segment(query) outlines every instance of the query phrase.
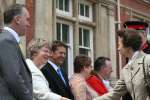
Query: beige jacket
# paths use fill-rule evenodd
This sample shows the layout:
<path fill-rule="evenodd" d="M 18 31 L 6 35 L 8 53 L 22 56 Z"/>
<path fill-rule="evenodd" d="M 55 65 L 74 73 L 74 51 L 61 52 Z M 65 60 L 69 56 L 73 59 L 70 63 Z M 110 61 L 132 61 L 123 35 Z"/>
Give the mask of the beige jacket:
<path fill-rule="evenodd" d="M 143 60 L 143 57 L 146 56 L 145 60 L 145 64 L 146 66 L 144 67 L 147 67 L 147 65 L 150 65 L 150 55 L 147 55 L 142 52 L 138 52 L 134 58 L 134 59 L 131 60 L 130 63 L 125 66 L 121 72 L 121 76 L 119 80 L 117 81 L 116 85 L 113 90 L 112 92 L 108 93 L 107 94 L 100 97 L 95 98 L 94 100 L 119 100 L 121 96 L 123 96 L 127 91 L 130 92 L 131 96 L 132 96 L 133 100 L 150 100 L 148 96 L 148 94 L 144 84 L 144 77 L 142 64 Z"/>

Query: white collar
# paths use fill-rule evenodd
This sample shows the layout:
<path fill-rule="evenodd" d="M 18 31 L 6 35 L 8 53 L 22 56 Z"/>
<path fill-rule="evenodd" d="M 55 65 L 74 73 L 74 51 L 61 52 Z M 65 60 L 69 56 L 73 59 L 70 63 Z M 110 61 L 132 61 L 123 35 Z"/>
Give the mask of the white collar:
<path fill-rule="evenodd" d="M 52 62 L 53 61 L 48 60 L 48 63 L 52 65 L 52 67 L 55 69 L 56 73 L 59 68 L 57 65 Z"/>
<path fill-rule="evenodd" d="M 32 60 L 28 58 L 27 57 L 26 61 L 31 72 L 34 72 L 38 70 L 39 72 L 39 70 Z"/>
<path fill-rule="evenodd" d="M 135 53 L 134 51 L 133 57 L 132 55 L 131 60 L 130 58 L 128 64 L 130 65 L 137 57 L 140 51 L 136 51 Z"/>
<path fill-rule="evenodd" d="M 9 27 L 4 27 L 4 30 L 10 31 L 8 32 L 11 33 L 15 38 L 18 43 L 20 42 L 20 39 L 18 34 L 16 33 L 18 32 L 14 32 L 16 31 Z"/>

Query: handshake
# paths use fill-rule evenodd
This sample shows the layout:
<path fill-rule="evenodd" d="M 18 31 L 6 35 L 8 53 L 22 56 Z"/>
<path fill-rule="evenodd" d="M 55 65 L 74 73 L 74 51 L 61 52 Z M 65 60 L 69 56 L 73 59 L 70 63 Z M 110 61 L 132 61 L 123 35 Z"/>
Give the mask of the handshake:
<path fill-rule="evenodd" d="M 72 100 L 64 97 L 61 97 L 60 100 Z"/>

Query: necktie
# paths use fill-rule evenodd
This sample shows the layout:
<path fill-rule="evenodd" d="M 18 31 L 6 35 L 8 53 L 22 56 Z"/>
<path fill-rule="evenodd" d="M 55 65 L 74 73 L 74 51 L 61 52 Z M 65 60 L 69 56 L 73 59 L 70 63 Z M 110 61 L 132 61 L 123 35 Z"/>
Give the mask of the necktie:
<path fill-rule="evenodd" d="M 22 42 L 18 42 L 20 43 L 18 44 L 21 51 L 24 57 L 26 57 L 26 54 L 25 56 L 26 52 L 25 50 L 26 50 Z"/>
<path fill-rule="evenodd" d="M 58 74 L 64 83 L 66 86 L 66 84 L 65 80 L 63 76 L 60 68 L 58 68 L 57 71 Z"/>

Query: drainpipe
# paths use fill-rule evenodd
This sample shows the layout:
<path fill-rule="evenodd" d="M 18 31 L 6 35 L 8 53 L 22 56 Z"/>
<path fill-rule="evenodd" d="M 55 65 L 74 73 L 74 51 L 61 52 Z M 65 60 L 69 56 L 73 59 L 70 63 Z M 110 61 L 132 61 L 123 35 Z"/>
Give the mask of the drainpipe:
<path fill-rule="evenodd" d="M 118 30 L 120 30 L 121 29 L 121 20 L 120 20 L 120 0 L 117 0 L 117 25 L 118 25 Z M 119 52 L 117 51 L 118 52 L 118 67 L 117 67 L 117 76 L 118 76 L 118 79 L 120 77 L 120 71 L 122 67 L 122 58 Z M 117 37 L 116 37 L 117 40 Z M 118 42 L 118 41 L 117 41 Z M 117 46 L 118 47 L 118 46 Z M 118 48 L 117 48 L 118 49 Z"/>
<path fill-rule="evenodd" d="M 118 30 L 120 30 L 121 29 L 120 24 L 121 24 L 120 17 L 120 0 L 117 0 L 117 11 L 118 23 Z"/>

